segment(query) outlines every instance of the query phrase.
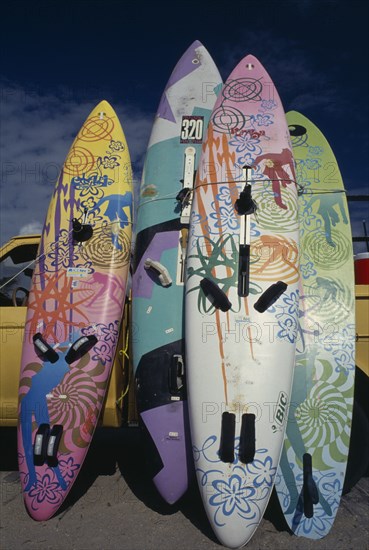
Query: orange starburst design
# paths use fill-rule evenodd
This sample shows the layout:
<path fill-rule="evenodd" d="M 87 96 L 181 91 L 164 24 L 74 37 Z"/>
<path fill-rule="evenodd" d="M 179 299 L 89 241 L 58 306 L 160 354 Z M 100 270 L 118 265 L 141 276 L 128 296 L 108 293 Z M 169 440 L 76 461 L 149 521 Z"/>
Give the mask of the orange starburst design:
<path fill-rule="evenodd" d="M 59 342 L 66 341 L 71 327 L 79 327 L 83 321 L 88 322 L 90 321 L 80 306 L 85 302 L 91 300 L 94 291 L 83 289 L 83 299 L 80 299 L 79 294 L 82 289 L 75 289 L 71 287 L 71 278 L 66 276 L 65 271 L 52 275 L 45 274 L 45 288 L 43 289 L 34 287 L 31 296 L 28 306 L 29 311 L 26 329 L 30 337 L 40 330 L 41 324 L 44 338 Z"/>

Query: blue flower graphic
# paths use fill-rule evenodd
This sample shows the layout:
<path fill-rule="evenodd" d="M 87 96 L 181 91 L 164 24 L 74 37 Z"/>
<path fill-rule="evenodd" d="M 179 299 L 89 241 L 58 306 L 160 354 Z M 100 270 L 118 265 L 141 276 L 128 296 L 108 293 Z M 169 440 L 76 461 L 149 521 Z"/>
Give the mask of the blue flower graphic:
<path fill-rule="evenodd" d="M 309 261 L 309 262 L 300 265 L 300 269 L 303 277 L 305 279 L 309 278 L 309 277 L 317 274 L 316 270 L 315 270 L 313 262 Z"/>
<path fill-rule="evenodd" d="M 202 216 L 198 213 L 194 211 L 192 211 L 191 214 L 191 224 L 196 224 L 201 222 L 202 220 Z"/>
<path fill-rule="evenodd" d="M 312 170 L 317 170 L 321 167 L 321 163 L 319 159 L 306 159 L 306 161 L 305 161 L 307 169 Z"/>
<path fill-rule="evenodd" d="M 261 148 L 258 144 L 260 140 L 252 137 L 247 133 L 234 137 L 229 143 L 230 145 L 236 147 L 236 152 L 241 153 L 245 151 L 256 154 L 257 155 L 261 153 Z"/>
<path fill-rule="evenodd" d="M 309 154 L 312 155 L 319 155 L 323 153 L 323 148 L 319 146 L 309 146 L 308 151 Z"/>
<path fill-rule="evenodd" d="M 232 189 L 226 186 L 222 186 L 221 188 L 220 186 L 219 192 L 216 196 L 216 198 L 219 202 L 223 202 L 226 204 L 225 205 L 229 206 L 233 205 L 235 201 L 238 197 L 238 190 L 239 189 L 235 188 Z"/>
<path fill-rule="evenodd" d="M 77 259 L 77 255 L 74 253 L 72 248 L 59 246 L 54 252 L 50 252 L 49 256 L 52 261 L 51 265 L 57 268 L 59 267 L 63 268 L 67 268 L 74 265 L 74 263 Z"/>
<path fill-rule="evenodd" d="M 255 487 L 259 487 L 263 485 L 271 486 L 276 473 L 277 468 L 272 466 L 272 458 L 269 456 L 267 456 L 264 461 L 256 459 L 251 463 L 247 465 L 247 469 L 250 474 L 254 476 L 254 480 L 253 483 Z"/>
<path fill-rule="evenodd" d="M 112 169 L 120 165 L 120 164 L 117 159 L 119 158 L 119 157 L 112 155 L 108 155 L 110 156 L 104 156 L 103 159 L 99 159 L 105 169 Z"/>
<path fill-rule="evenodd" d="M 355 343 L 356 334 L 355 331 L 355 326 L 351 324 L 349 325 L 343 329 L 340 340 L 339 344 L 341 348 L 348 351 L 352 351 L 354 349 Z"/>
<path fill-rule="evenodd" d="M 321 507 L 316 507 L 313 514 L 312 518 L 308 518 L 305 516 L 300 516 L 299 514 L 295 514 L 292 524 L 292 529 L 297 535 L 297 533 L 301 534 L 301 532 L 308 534 L 312 532 L 323 533 L 326 531 L 326 525 L 332 523 L 333 519 L 326 515 L 325 510 Z"/>
<path fill-rule="evenodd" d="M 217 220 L 214 226 L 218 228 L 221 227 L 227 227 L 234 232 L 239 226 L 239 221 L 236 216 L 233 207 L 220 206 L 219 211 L 210 213 L 210 217 L 215 220 Z M 215 202 L 212 203 L 212 207 L 215 211 Z"/>
<path fill-rule="evenodd" d="M 256 122 L 258 126 L 268 126 L 274 123 L 273 122 L 274 115 L 263 113 L 265 114 L 260 114 L 256 115 L 256 117 L 255 122 Z"/>
<path fill-rule="evenodd" d="M 216 492 L 209 498 L 209 505 L 219 507 L 225 516 L 229 516 L 236 511 L 241 512 L 242 516 L 251 519 L 255 517 L 256 513 L 252 511 L 249 501 L 255 494 L 256 490 L 252 487 L 246 486 L 246 479 L 243 480 L 239 475 L 235 474 L 230 477 L 229 482 L 222 480 L 216 480 L 211 483 Z"/>
<path fill-rule="evenodd" d="M 321 483 L 321 488 L 324 493 L 324 496 L 329 504 L 334 507 L 338 507 L 340 501 L 342 490 L 343 489 L 342 484 L 339 479 L 335 478 L 335 479 Z M 333 476 L 336 474 L 332 474 L 332 478 Z"/>
<path fill-rule="evenodd" d="M 297 290 L 296 292 L 292 292 L 289 296 L 284 297 L 284 302 L 288 307 L 288 312 L 292 315 L 297 315 L 299 311 L 299 291 Z"/>
<path fill-rule="evenodd" d="M 261 103 L 261 110 L 268 111 L 275 109 L 277 107 L 277 103 L 273 100 L 269 99 L 271 100 L 262 100 Z"/>
<path fill-rule="evenodd" d="M 282 329 L 277 333 L 277 337 L 283 339 L 288 339 L 292 344 L 296 341 L 298 329 L 297 331 L 297 324 L 295 320 L 292 316 L 289 316 L 284 319 L 279 320 L 279 325 Z"/>
<path fill-rule="evenodd" d="M 356 369 L 355 368 L 355 361 L 352 353 L 348 353 L 347 351 L 343 350 L 336 350 L 334 353 L 337 366 L 335 370 L 338 372 L 344 371 L 348 374 L 348 371 Z"/>

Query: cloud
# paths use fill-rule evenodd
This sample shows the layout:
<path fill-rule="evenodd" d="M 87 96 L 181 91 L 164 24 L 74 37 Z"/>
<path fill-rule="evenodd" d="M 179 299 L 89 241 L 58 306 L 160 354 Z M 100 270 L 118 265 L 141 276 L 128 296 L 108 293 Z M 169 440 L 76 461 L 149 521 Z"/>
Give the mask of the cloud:
<path fill-rule="evenodd" d="M 22 235 L 41 234 L 42 230 L 42 223 L 38 221 L 33 221 L 31 222 L 26 224 L 21 227 L 18 233 L 20 235 Z"/>
<path fill-rule="evenodd" d="M 25 232 L 25 228 L 32 231 L 36 228 L 37 232 L 43 223 L 54 186 L 66 156 L 75 136 L 94 105 L 90 100 L 80 101 L 67 94 L 43 94 L 39 91 L 25 89 L 10 82 L 1 82 L 1 93 L 1 181 L 0 193 L 1 203 L 1 221 L 0 229 L 1 243 L 5 242 L 13 235 Z M 134 172 L 134 180 L 137 186 L 140 180 L 144 156 L 152 124 L 152 116 L 142 113 L 138 108 L 117 103 L 113 105 L 122 124 L 127 140 Z"/>

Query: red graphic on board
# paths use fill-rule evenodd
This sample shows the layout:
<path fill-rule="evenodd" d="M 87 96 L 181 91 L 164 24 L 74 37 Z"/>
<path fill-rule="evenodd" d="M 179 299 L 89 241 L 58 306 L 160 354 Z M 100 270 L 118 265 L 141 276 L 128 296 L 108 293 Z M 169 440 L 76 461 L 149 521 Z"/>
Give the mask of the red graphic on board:
<path fill-rule="evenodd" d="M 263 169 L 262 167 L 262 172 L 271 180 L 276 204 L 283 209 L 287 209 L 287 206 L 282 202 L 281 185 L 285 188 L 288 184 L 295 183 L 284 167 L 289 167 L 292 177 L 294 177 L 294 162 L 291 150 L 284 148 L 281 153 L 268 153 L 258 156 L 254 161 L 255 166 L 265 160 Z"/>

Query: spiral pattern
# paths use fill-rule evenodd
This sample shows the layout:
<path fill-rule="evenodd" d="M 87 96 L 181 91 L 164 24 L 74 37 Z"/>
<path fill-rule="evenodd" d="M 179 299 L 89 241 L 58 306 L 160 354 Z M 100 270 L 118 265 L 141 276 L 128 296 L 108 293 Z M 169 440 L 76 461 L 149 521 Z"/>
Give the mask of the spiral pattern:
<path fill-rule="evenodd" d="M 245 116 L 241 111 L 233 107 L 227 106 L 221 106 L 215 110 L 212 116 L 211 122 L 212 122 L 214 131 L 220 133 L 231 133 L 232 128 L 236 128 L 241 131 L 245 125 L 246 121 Z"/>
<path fill-rule="evenodd" d="M 348 452 L 349 440 L 349 435 L 347 432 L 347 418 L 350 418 L 350 407 L 349 403 L 341 392 L 339 388 L 329 383 L 321 381 L 316 383 L 312 389 L 308 397 L 296 408 L 295 415 L 296 420 L 307 451 L 314 455 L 314 462 L 317 468 L 317 459 L 321 462 L 320 466 L 330 467 L 329 460 L 331 456 L 337 458 L 337 453 L 344 454 Z"/>
<path fill-rule="evenodd" d="M 96 142 L 101 140 L 105 140 L 109 141 L 114 138 L 112 134 L 115 125 L 112 117 L 104 116 L 102 119 L 99 115 L 88 118 L 78 134 L 77 139 L 87 142 Z"/>
<path fill-rule="evenodd" d="M 80 251 L 83 258 L 87 261 L 92 261 L 94 266 L 95 267 L 108 269 L 112 267 L 118 268 L 126 265 L 130 262 L 131 248 L 131 244 L 130 239 L 124 230 L 119 230 L 119 233 L 113 235 L 111 231 L 96 231 L 94 235 L 88 240 Z M 113 243 L 113 239 L 117 241 Z"/>
<path fill-rule="evenodd" d="M 97 387 L 92 378 L 84 372 L 77 369 L 72 369 L 64 378 L 63 382 L 54 388 L 48 399 L 48 406 L 51 424 L 62 424 L 64 431 L 80 426 L 86 421 L 86 411 L 95 409 L 99 396 Z"/>
<path fill-rule="evenodd" d="M 273 231 L 284 232 L 296 231 L 298 228 L 298 220 L 296 215 L 297 207 L 297 197 L 296 192 L 288 187 L 282 191 L 283 201 L 287 208 L 286 210 L 280 208 L 275 202 L 273 193 L 265 191 L 262 193 L 255 194 L 255 200 L 257 204 L 257 219 L 260 228 Z"/>
<path fill-rule="evenodd" d="M 91 151 L 85 148 L 78 145 L 74 145 L 70 150 L 64 164 L 64 174 L 71 176 L 81 176 L 85 173 L 90 172 L 95 166 L 97 160 Z"/>
<path fill-rule="evenodd" d="M 224 98 L 232 101 L 233 102 L 256 101 L 261 101 L 261 94 L 263 87 L 260 81 L 252 78 L 243 77 L 238 79 L 227 81 L 227 84 L 223 87 L 222 94 Z"/>
<path fill-rule="evenodd" d="M 334 270 L 345 264 L 351 254 L 351 245 L 349 240 L 343 232 L 336 230 L 332 230 L 332 239 L 333 245 L 328 242 L 325 232 L 320 229 L 305 234 L 302 243 L 305 254 L 310 257 L 315 264 L 325 270 Z"/>
<path fill-rule="evenodd" d="M 250 256 L 250 270 L 254 280 L 261 281 L 273 281 L 282 280 L 287 284 L 295 283 L 299 280 L 298 263 L 298 244 L 292 239 L 288 239 L 280 235 L 271 235 L 269 236 L 262 236 L 251 245 Z"/>
<path fill-rule="evenodd" d="M 316 277 L 310 286 L 305 285 L 304 290 L 304 301 L 306 310 L 319 312 L 319 320 L 322 321 L 332 322 L 332 320 L 337 320 L 341 323 L 345 321 L 351 316 L 354 305 L 354 296 L 350 287 L 339 280 L 331 277 Z"/>

